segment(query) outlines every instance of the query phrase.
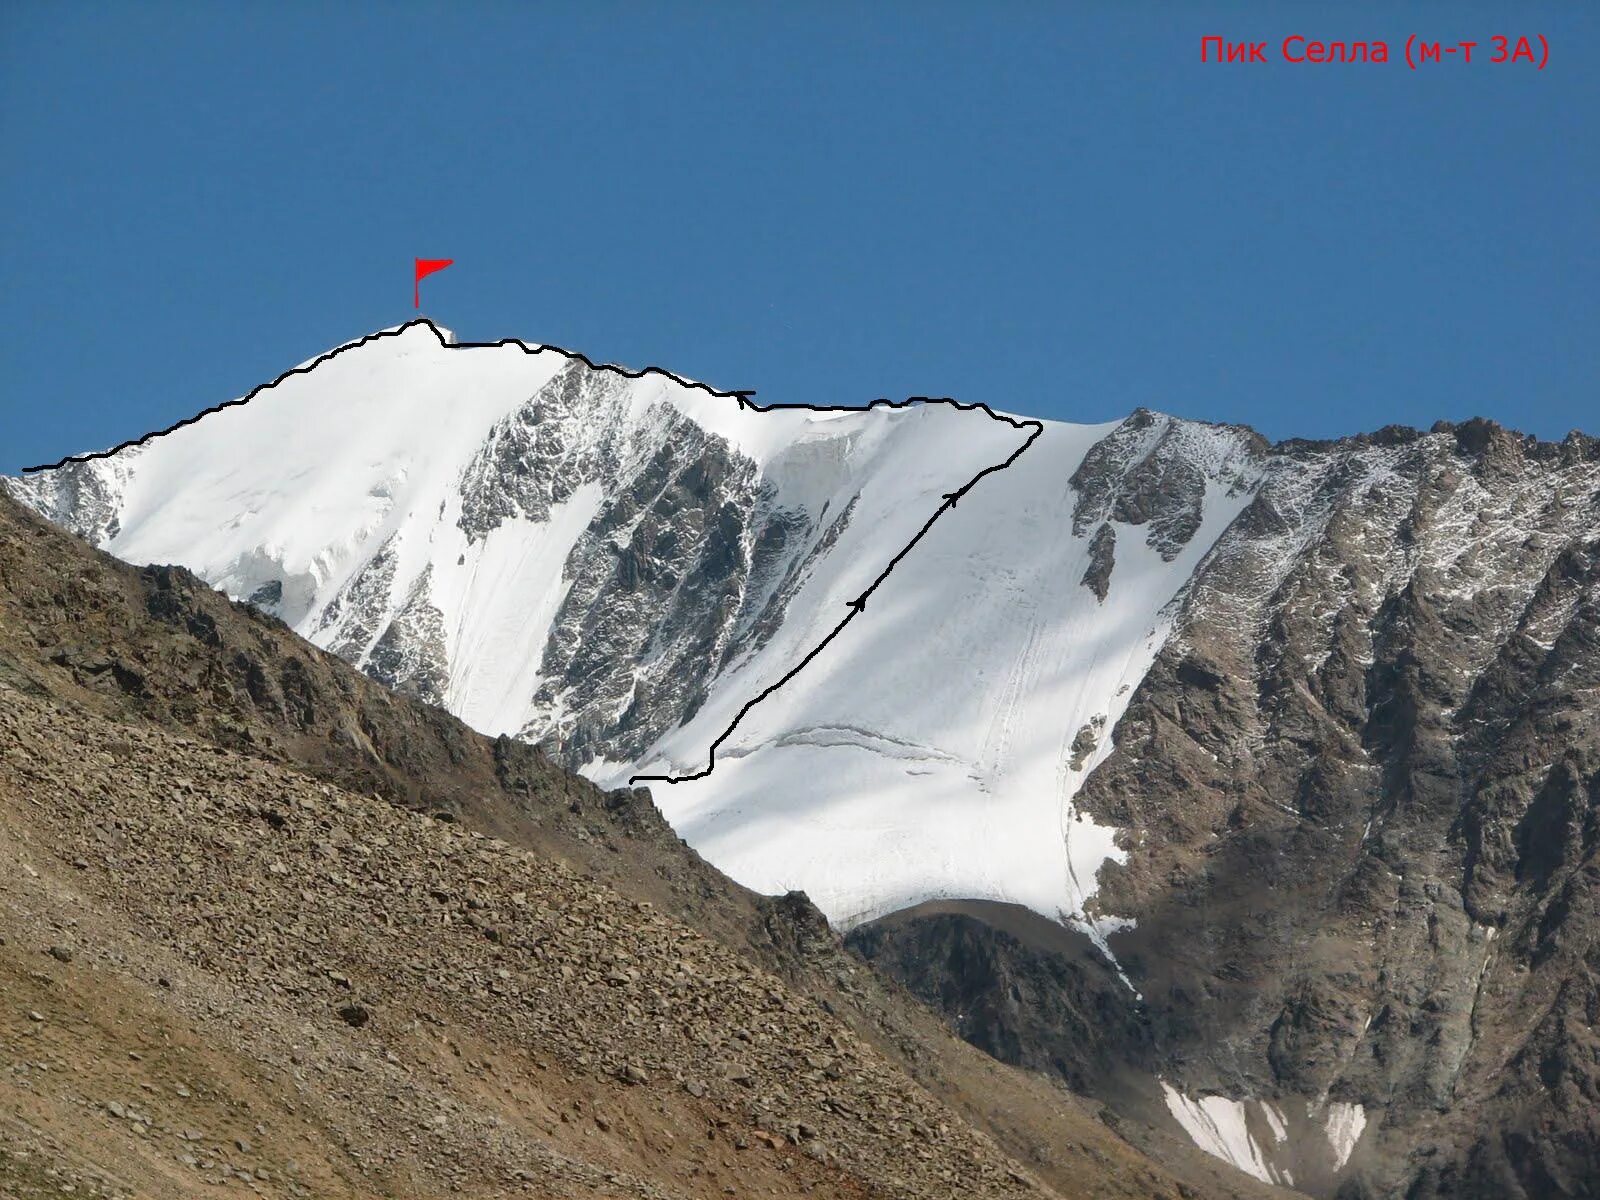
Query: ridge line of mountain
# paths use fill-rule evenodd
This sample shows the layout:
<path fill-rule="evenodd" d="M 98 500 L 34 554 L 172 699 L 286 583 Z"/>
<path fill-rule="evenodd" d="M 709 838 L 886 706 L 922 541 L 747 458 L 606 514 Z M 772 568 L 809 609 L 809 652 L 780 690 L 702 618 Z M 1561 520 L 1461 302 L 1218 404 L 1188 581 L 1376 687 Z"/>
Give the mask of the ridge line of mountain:
<path fill-rule="evenodd" d="M 74 463 L 110 458 L 122 452 L 191 425 L 209 415 L 248 403 L 262 393 L 299 374 L 308 374 L 321 364 L 349 351 L 382 339 L 399 336 L 414 328 L 427 326 L 446 349 L 489 349 L 515 345 L 530 355 L 548 350 L 568 359 L 581 362 L 592 370 L 611 372 L 633 380 L 659 374 L 689 388 L 704 391 L 715 397 L 734 398 L 744 405 L 755 390 L 724 390 L 685 378 L 663 368 L 653 366 L 635 370 L 612 364 L 596 363 L 582 353 L 551 345 L 531 345 L 517 338 L 507 338 L 486 342 L 458 342 L 447 340 L 444 331 L 429 317 L 419 317 L 390 329 L 380 330 L 329 350 L 299 366 L 285 371 L 270 381 L 259 385 L 244 396 L 214 405 L 169 426 L 122 442 L 108 449 L 65 456 L 55 462 L 24 467 L 19 472 L 24 475 L 59 469 Z"/>
<path fill-rule="evenodd" d="M 714 770 L 717 750 L 753 708 L 782 688 L 816 658 L 865 607 L 866 602 L 937 521 L 987 476 L 1009 467 L 1043 434 L 1044 421 L 998 413 L 986 403 L 958 401 L 950 397 L 913 396 L 897 402 L 880 397 L 858 405 L 819 405 L 791 402 L 764 405 L 753 402 L 754 390 L 724 390 L 684 378 L 659 367 L 634 370 L 612 364 L 598 364 L 580 352 L 549 345 L 533 346 L 515 337 L 488 342 L 451 341 L 431 318 L 419 317 L 391 329 L 380 330 L 334 348 L 254 388 L 243 397 L 217 404 L 170 426 L 121 443 L 109 449 L 68 456 L 53 463 L 22 468 L 22 475 L 59 469 L 73 463 L 105 459 L 195 423 L 205 416 L 247 403 L 295 375 L 309 374 L 322 364 L 350 350 L 421 327 L 429 329 L 445 349 L 483 349 L 516 346 L 531 356 L 547 349 L 596 371 L 610 372 L 633 380 L 656 374 L 719 398 L 733 398 L 741 408 L 763 413 L 796 410 L 824 413 L 867 412 L 879 407 L 897 410 L 914 406 L 945 405 L 960 411 L 980 411 L 987 417 L 1018 430 L 1029 430 L 1028 437 L 1004 460 L 984 468 L 955 491 L 943 494 L 943 501 L 857 598 L 849 602 L 847 614 L 791 669 L 744 704 L 721 734 L 708 746 L 706 769 L 689 774 L 640 774 L 629 777 L 630 785 L 650 782 L 679 783 L 704 778 Z"/>
<path fill-rule="evenodd" d="M 59 469 L 70 464 L 108 458 L 198 422 L 202 417 L 245 404 L 297 374 L 309 374 L 315 367 L 345 352 L 385 338 L 400 336 L 413 328 L 426 326 L 446 349 L 489 349 L 515 345 L 530 355 L 547 350 L 597 371 L 611 372 L 632 380 L 657 375 L 716 397 L 736 399 L 740 406 L 763 412 L 787 409 L 825 412 L 867 411 L 881 404 L 896 408 L 918 403 L 946 403 L 964 411 L 975 409 L 1019 427 L 1043 423 L 1034 417 L 1017 420 L 999 415 L 984 402 L 964 403 L 948 397 L 913 396 L 896 403 L 880 397 L 864 405 L 821 406 L 796 403 L 753 404 L 749 400 L 757 389 L 719 389 L 654 365 L 636 370 L 612 363 L 598 363 L 583 353 L 551 344 L 532 345 L 516 337 L 477 342 L 452 342 L 430 317 L 418 317 L 389 329 L 379 330 L 333 348 L 255 388 L 242 397 L 216 404 L 167 426 L 121 442 L 107 449 L 68 455 L 52 462 L 21 467 L 20 476 Z M 1591 452 L 1600 446 L 1600 438 L 1574 428 L 1558 441 L 1508 427 L 1491 418 L 1475 416 L 1459 422 L 1438 420 L 1429 431 L 1394 422 L 1379 429 L 1329 438 L 1289 437 L 1271 441 L 1249 424 L 1178 417 L 1199 424 L 1247 431 L 1255 435 L 1271 453 L 1290 455 L 1345 445 L 1404 444 L 1431 434 L 1455 433 L 1460 441 L 1480 441 L 1498 431 L 1538 450 L 1556 450 L 1565 444 L 1579 444 Z M 1149 411 L 1141 405 L 1135 411 Z"/>
<path fill-rule="evenodd" d="M 709 746 L 705 770 L 687 774 L 641 774 L 630 776 L 629 786 L 648 782 L 681 783 L 708 777 L 715 768 L 717 748 L 729 738 L 752 709 L 782 688 L 802 671 L 865 609 L 867 600 L 882 584 L 894 569 L 924 537 L 943 514 L 954 509 L 959 500 L 987 476 L 1009 468 L 1044 432 L 1044 422 L 1038 419 L 1015 417 L 999 413 L 982 402 L 963 403 L 950 398 L 912 397 L 898 403 L 879 398 L 863 406 L 820 406 L 797 403 L 758 405 L 741 396 L 737 398 L 741 407 L 766 412 L 782 409 L 800 409 L 821 412 L 862 412 L 881 406 L 896 409 L 917 405 L 946 404 L 960 411 L 980 410 L 988 417 L 1017 429 L 1029 429 L 1029 435 L 1005 460 L 984 468 L 959 488 L 943 495 L 943 502 L 857 598 L 847 603 L 848 613 L 795 666 L 744 704 L 727 727 Z"/>
<path fill-rule="evenodd" d="M 1265 444 L 1271 453 L 1290 457 L 1350 446 L 1356 447 L 1408 445 L 1430 436 L 1452 434 L 1464 452 L 1475 453 L 1497 436 L 1517 442 L 1538 459 L 1551 459 L 1565 447 L 1576 447 L 1586 455 L 1593 455 L 1600 447 L 1600 438 L 1576 428 L 1569 430 L 1560 440 L 1547 438 L 1504 425 L 1491 417 L 1475 416 L 1459 421 L 1439 420 L 1426 430 L 1405 424 L 1391 423 L 1378 429 L 1328 438 L 1289 437 Z M 1246 425 L 1228 426 L 1257 432 Z"/>

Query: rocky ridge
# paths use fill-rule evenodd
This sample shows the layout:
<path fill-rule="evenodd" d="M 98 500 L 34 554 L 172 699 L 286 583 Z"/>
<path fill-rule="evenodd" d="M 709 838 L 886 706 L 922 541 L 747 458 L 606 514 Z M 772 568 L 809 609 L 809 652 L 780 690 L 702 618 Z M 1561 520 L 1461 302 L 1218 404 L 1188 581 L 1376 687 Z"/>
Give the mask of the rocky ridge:
<path fill-rule="evenodd" d="M 1096 906 L 1129 922 L 1108 944 L 1139 995 L 1115 1056 L 1071 1046 L 1084 1014 L 1130 999 L 1115 977 L 1066 951 L 1024 944 L 991 920 L 907 915 L 855 941 L 960 1025 L 976 1007 L 990 1015 L 978 1040 L 1008 1060 L 1046 1067 L 1133 1112 L 1160 1109 L 1159 1079 L 1174 1117 L 1209 1096 L 1259 1134 L 1240 1140 L 1236 1160 L 1322 1196 L 1415 1198 L 1592 1196 L 1600 1171 L 1600 1084 L 1591 1029 L 1600 1004 L 1597 821 L 1600 777 L 1600 444 L 1579 435 L 1551 445 L 1478 421 L 1424 433 L 1395 429 L 1352 441 L 1274 447 L 1252 501 L 1194 573 L 1171 635 L 1113 732 L 1115 749 L 1079 793 L 1084 809 L 1124 831 L 1125 861 L 1104 866 Z M 1363 1115 L 1346 1160 L 1276 1140 L 1264 1110 L 1328 1112 L 1335 1102 Z"/>

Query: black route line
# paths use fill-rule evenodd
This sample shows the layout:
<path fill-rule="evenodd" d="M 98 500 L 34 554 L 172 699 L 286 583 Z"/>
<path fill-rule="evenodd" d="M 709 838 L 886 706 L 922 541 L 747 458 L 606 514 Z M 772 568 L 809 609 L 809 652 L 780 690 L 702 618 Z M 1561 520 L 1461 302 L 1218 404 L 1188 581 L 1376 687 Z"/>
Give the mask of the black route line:
<path fill-rule="evenodd" d="M 178 430 L 214 413 L 245 404 L 297 374 L 308 374 L 319 365 L 344 353 L 382 339 L 399 336 L 412 328 L 427 326 L 446 349 L 483 349 L 515 346 L 530 355 L 548 350 L 598 371 L 609 371 L 633 379 L 654 375 L 670 378 L 681 385 L 719 397 L 740 399 L 756 394 L 752 391 L 722 391 L 656 367 L 633 370 L 613 364 L 596 364 L 584 354 L 549 345 L 531 346 L 519 339 L 508 338 L 492 342 L 450 342 L 429 317 L 413 319 L 395 328 L 376 332 L 328 351 L 303 365 L 284 372 L 270 382 L 260 385 L 243 397 L 216 405 L 170 426 L 123 442 L 107 450 L 71 455 L 52 463 L 22 468 L 22 475 L 58 469 L 70 464 L 107 458 Z"/>
<path fill-rule="evenodd" d="M 678 783 L 701 779 L 711 774 L 715 767 L 717 750 L 734 732 L 750 711 L 789 682 L 829 646 L 865 608 L 868 598 L 882 585 L 893 570 L 926 535 L 940 516 L 956 507 L 959 500 L 987 476 L 1010 467 L 1044 431 L 1043 422 L 1035 419 L 1021 419 L 998 413 L 985 404 L 959 402 L 950 398 L 912 397 L 896 403 L 881 398 L 863 406 L 821 406 L 793 403 L 761 406 L 749 401 L 747 392 L 739 397 L 740 407 L 762 412 L 790 409 L 824 412 L 864 412 L 880 407 L 899 409 L 915 405 L 947 405 L 962 411 L 980 411 L 992 419 L 1018 429 L 1030 429 L 1029 435 L 1005 460 L 985 468 L 956 491 L 944 494 L 943 502 L 902 549 L 896 554 L 860 596 L 847 603 L 848 613 L 798 664 L 743 705 L 728 726 L 710 745 L 705 769 L 682 775 L 639 774 L 629 777 L 629 785 L 649 782 Z"/>
<path fill-rule="evenodd" d="M 943 502 L 860 595 L 847 603 L 848 613 L 799 663 L 739 708 L 731 723 L 709 746 L 705 770 L 683 775 L 640 774 L 629 777 L 629 785 L 651 782 L 679 783 L 705 778 L 715 769 L 717 749 L 729 738 L 752 709 L 786 685 L 830 645 L 865 608 L 867 601 L 896 567 L 927 534 L 937 520 L 986 477 L 1012 466 L 1043 432 L 1043 421 L 1004 415 L 981 403 L 963 403 L 947 397 L 913 397 L 896 402 L 878 398 L 865 405 L 814 405 L 798 403 L 755 404 L 752 390 L 723 391 L 656 367 L 633 370 L 612 364 L 599 364 L 580 353 L 549 345 L 532 346 L 518 339 L 509 338 L 491 342 L 451 342 L 430 318 L 422 317 L 337 347 L 251 391 L 246 396 L 211 407 L 171 426 L 125 441 L 110 449 L 64 457 L 54 463 L 23 468 L 24 474 L 60 469 L 68 465 L 110 457 L 197 422 L 205 416 L 247 403 L 296 374 L 305 374 L 338 355 L 383 338 L 398 336 L 413 328 L 426 325 L 446 349 L 483 349 L 515 346 L 531 355 L 548 350 L 597 371 L 609 371 L 631 379 L 656 375 L 720 398 L 734 398 L 741 409 L 763 412 L 798 410 L 826 413 L 865 412 L 881 407 L 896 410 L 914 406 L 946 405 L 960 411 L 980 411 L 988 417 L 1018 430 L 1029 429 L 1028 437 L 1003 461 L 984 468 L 958 489 L 943 495 Z"/>

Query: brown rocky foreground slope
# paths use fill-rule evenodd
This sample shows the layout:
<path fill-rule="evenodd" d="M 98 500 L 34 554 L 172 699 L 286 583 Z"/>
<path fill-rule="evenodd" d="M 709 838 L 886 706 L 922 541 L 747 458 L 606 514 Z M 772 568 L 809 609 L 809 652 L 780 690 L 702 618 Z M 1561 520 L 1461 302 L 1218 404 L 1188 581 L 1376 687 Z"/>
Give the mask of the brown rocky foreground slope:
<path fill-rule="evenodd" d="M 850 957 L 801 897 L 770 902 L 736 888 L 672 838 L 643 793 L 605 796 L 524 747 L 480 738 L 443 714 L 397 697 L 178 571 L 124 567 L 0 500 L 0 1193 L 179 1195 L 1020 1195 L 1155 1196 L 1266 1193 L 1178 1146 L 1171 1153 L 1193 1183 L 1182 1185 L 1118 1139 L 1067 1091 L 987 1060 Z"/>

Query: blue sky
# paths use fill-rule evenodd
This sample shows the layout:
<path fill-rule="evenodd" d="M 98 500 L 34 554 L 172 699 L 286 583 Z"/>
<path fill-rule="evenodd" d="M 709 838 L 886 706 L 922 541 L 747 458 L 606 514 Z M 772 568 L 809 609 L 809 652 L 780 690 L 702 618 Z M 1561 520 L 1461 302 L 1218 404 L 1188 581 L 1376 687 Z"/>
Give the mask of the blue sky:
<path fill-rule="evenodd" d="M 656 365 L 775 401 L 837 403 L 935 393 L 1063 420 L 1111 420 L 1137 405 L 1256 426 L 1272 437 L 1323 436 L 1481 414 L 1544 436 L 1600 431 L 1596 200 L 1600 193 L 1600 5 L 1107 4 L 390 4 L 328 16 L 318 4 L 45 4 L 15 0 L 0 9 L 0 212 L 8 237 L 0 312 L 0 471 L 114 443 L 237 395 L 333 345 L 412 317 L 410 259 L 453 256 L 458 265 L 424 283 L 424 311 L 468 340 L 521 336 L 635 366 Z M 1476 40 L 1543 32 L 1553 53 L 1542 74 L 1523 65 L 1201 65 L 1200 38 L 1211 33 L 1278 46 L 1284 37 Z"/>

